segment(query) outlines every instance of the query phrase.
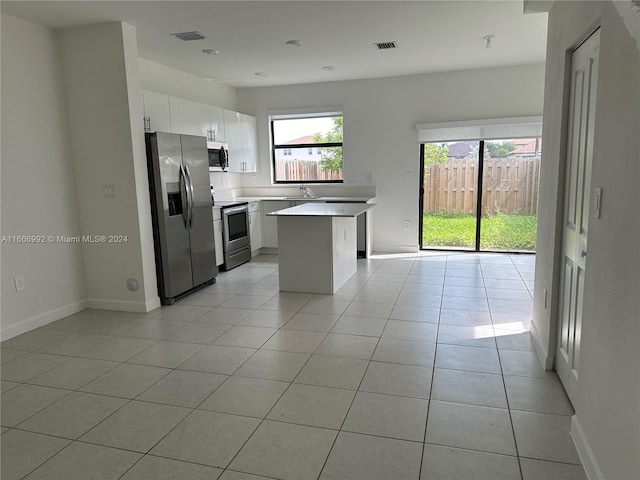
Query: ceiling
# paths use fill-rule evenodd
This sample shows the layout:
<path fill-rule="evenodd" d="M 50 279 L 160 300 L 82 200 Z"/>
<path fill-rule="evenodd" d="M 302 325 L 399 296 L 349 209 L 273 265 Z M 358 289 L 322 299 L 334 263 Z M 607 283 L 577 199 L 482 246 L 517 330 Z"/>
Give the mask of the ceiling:
<path fill-rule="evenodd" d="M 237 1 L 1 1 L 1 12 L 56 29 L 113 21 L 123 21 L 136 26 L 139 54 L 143 58 L 233 87 L 269 86 L 405 75 L 456 70 L 543 63 L 545 58 L 547 15 L 543 13 L 523 15 L 523 0 L 477 1 Z M 169 34 L 196 30 L 209 38 L 185 43 Z M 397 49 L 377 50 L 374 42 L 397 42 Z M 218 55 L 203 55 L 202 49 L 218 50 Z M 491 48 L 485 48 L 487 35 L 494 35 Z M 300 40 L 301 46 L 286 45 L 287 40 Z M 332 66 L 333 70 L 322 70 L 323 66 Z M 266 76 L 255 76 L 262 71 Z"/>

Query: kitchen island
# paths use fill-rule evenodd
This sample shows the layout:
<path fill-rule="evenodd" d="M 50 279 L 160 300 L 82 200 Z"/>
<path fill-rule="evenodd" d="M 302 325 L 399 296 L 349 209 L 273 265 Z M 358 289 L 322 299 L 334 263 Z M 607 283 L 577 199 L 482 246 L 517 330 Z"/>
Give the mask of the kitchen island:
<path fill-rule="evenodd" d="M 307 203 L 267 214 L 277 217 L 279 256 L 279 282 L 281 291 L 333 294 L 357 271 L 357 235 L 356 218 L 374 207 L 374 204 L 348 203 Z"/>

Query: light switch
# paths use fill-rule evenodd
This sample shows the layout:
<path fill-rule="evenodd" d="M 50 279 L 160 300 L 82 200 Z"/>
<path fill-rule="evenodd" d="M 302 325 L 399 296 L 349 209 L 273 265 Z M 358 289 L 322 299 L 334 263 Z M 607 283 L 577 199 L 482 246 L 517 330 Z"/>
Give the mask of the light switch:
<path fill-rule="evenodd" d="M 103 184 L 102 188 L 103 190 L 103 197 L 106 198 L 114 198 L 114 185 L 112 184 Z"/>
<path fill-rule="evenodd" d="M 602 193 L 602 189 L 598 187 L 594 189 L 594 208 L 595 218 L 600 218 L 601 216 Z"/>
<path fill-rule="evenodd" d="M 14 280 L 15 288 L 16 292 L 19 292 L 25 290 L 26 286 L 25 279 L 23 274 L 19 274 L 15 276 L 14 275 Z"/>

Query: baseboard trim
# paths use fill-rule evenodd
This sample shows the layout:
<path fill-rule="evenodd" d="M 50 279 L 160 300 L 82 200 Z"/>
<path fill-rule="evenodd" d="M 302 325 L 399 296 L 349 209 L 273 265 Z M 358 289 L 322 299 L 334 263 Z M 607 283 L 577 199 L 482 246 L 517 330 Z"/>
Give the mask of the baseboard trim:
<path fill-rule="evenodd" d="M 584 432 L 576 415 L 573 415 L 571 421 L 571 427 L 570 434 L 583 465 L 586 475 L 589 480 L 604 480 L 605 478 L 599 466 L 596 458 L 592 450 L 589 442 Z"/>
<path fill-rule="evenodd" d="M 421 251 L 417 246 L 403 245 L 391 245 L 387 246 L 374 246 L 371 252 L 371 256 L 376 256 L 390 254 L 417 254 Z"/>
<path fill-rule="evenodd" d="M 259 249 L 259 253 L 262 254 L 273 255 L 277 255 L 278 253 L 278 249 L 273 247 L 263 247 Z"/>
<path fill-rule="evenodd" d="M 130 301 L 112 300 L 95 298 L 87 299 L 87 308 L 117 311 L 132 312 L 144 313 L 159 307 L 160 306 L 160 302 L 159 298 L 146 302 Z"/>
<path fill-rule="evenodd" d="M 31 330 L 38 328 L 65 317 L 83 310 L 88 306 L 87 300 L 80 300 L 52 310 L 45 312 L 11 325 L 3 326 L 0 330 L 0 340 L 4 341 Z"/>
<path fill-rule="evenodd" d="M 533 340 L 534 347 L 537 355 L 544 369 L 548 371 L 552 370 L 554 365 L 555 357 L 554 355 L 550 355 L 547 349 L 547 346 L 543 344 L 542 338 L 540 334 L 534 321 L 532 320 L 530 323 L 530 333 Z"/>

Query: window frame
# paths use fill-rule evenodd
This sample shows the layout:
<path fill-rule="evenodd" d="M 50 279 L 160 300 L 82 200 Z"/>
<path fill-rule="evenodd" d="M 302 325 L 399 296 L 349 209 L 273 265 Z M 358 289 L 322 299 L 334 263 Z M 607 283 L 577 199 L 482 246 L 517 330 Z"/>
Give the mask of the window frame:
<path fill-rule="evenodd" d="M 276 144 L 275 140 L 274 123 L 280 120 L 294 120 L 299 119 L 343 117 L 344 122 L 344 115 L 342 111 L 327 111 L 323 112 L 316 112 L 308 114 L 284 114 L 270 115 L 269 120 L 272 170 L 272 184 L 340 184 L 344 183 L 344 137 L 342 142 L 311 143 L 293 144 Z M 315 147 L 319 153 L 324 148 L 331 147 L 342 147 L 343 155 L 342 179 L 330 180 L 317 180 L 313 179 L 305 180 L 278 180 L 276 177 L 276 151 L 288 149 L 292 150 L 298 148 L 311 150 Z"/>

